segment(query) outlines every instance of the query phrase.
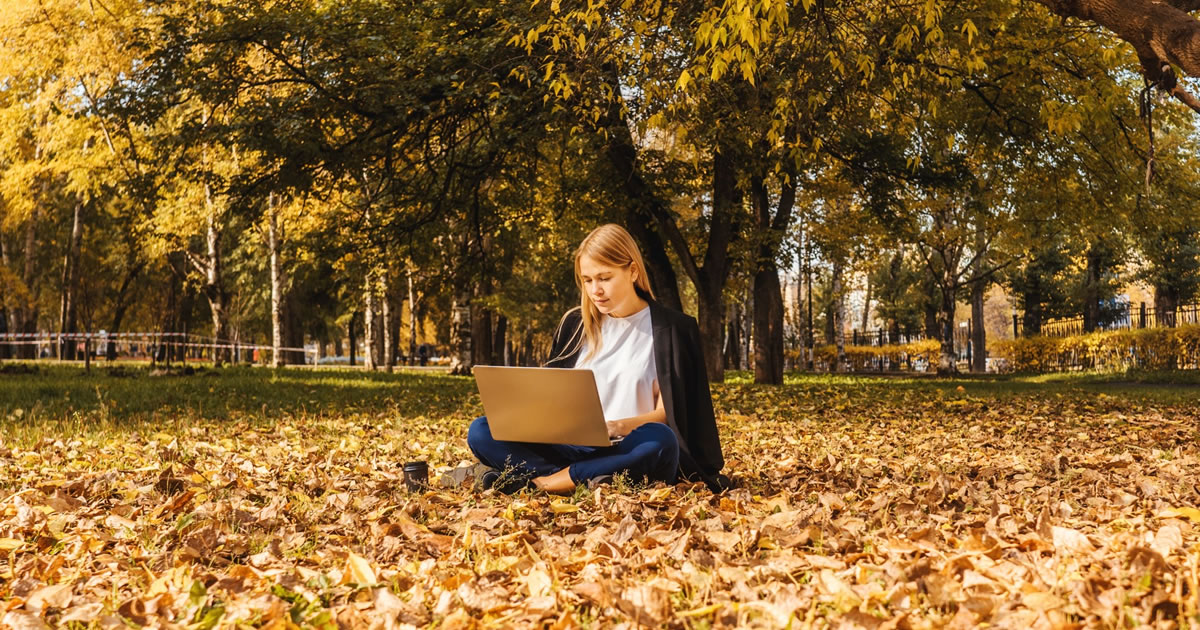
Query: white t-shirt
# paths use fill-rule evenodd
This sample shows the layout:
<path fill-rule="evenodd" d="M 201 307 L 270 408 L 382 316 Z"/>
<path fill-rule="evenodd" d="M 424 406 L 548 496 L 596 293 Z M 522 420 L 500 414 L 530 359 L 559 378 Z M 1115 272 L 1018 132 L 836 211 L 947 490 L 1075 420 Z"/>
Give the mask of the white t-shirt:
<path fill-rule="evenodd" d="M 653 332 L 649 306 L 622 319 L 602 314 L 601 339 L 600 349 L 590 360 L 584 361 L 590 349 L 586 337 L 582 344 L 580 358 L 575 367 L 591 369 L 594 373 L 605 419 L 611 421 L 648 413 L 655 409 L 653 386 L 656 379 L 656 367 L 653 354 Z"/>

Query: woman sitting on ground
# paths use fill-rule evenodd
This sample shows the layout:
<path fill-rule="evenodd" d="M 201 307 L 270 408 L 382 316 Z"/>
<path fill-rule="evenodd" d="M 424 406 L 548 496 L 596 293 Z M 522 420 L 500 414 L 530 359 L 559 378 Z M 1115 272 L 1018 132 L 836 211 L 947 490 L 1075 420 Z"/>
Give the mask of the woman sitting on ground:
<path fill-rule="evenodd" d="M 633 479 L 674 484 L 678 478 L 705 481 L 714 492 L 727 488 L 730 480 L 720 473 L 724 463 L 705 368 L 697 323 L 693 318 L 655 302 L 641 254 L 627 230 L 611 223 L 594 229 L 581 243 L 574 256 L 575 279 L 581 291 L 581 305 L 565 313 L 556 331 L 548 367 L 592 369 L 610 436 L 624 438 L 613 446 L 597 448 L 568 445 L 495 441 L 484 416 L 476 419 L 468 431 L 468 445 L 481 463 L 506 474 L 484 474 L 484 486 L 503 478 L 500 490 L 512 493 L 531 484 L 550 493 L 570 493 L 577 485 L 623 473 Z"/>

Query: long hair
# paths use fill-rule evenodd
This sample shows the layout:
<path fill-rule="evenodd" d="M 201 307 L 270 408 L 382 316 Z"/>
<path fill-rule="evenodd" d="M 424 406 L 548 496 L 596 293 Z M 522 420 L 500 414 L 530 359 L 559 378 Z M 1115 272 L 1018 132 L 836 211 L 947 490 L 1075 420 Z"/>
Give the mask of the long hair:
<path fill-rule="evenodd" d="M 572 342 L 567 344 L 566 356 L 578 350 L 586 337 L 589 349 L 584 361 L 589 360 L 601 347 L 602 314 L 592 302 L 585 289 L 580 269 L 580 260 L 586 255 L 601 264 L 620 268 L 629 267 L 631 271 L 636 271 L 635 290 L 641 298 L 648 301 L 655 299 L 641 253 L 631 235 L 618 224 L 606 224 L 596 228 L 585 237 L 574 254 L 574 268 L 576 284 L 580 291 L 580 307 L 583 335 L 576 335 Z"/>

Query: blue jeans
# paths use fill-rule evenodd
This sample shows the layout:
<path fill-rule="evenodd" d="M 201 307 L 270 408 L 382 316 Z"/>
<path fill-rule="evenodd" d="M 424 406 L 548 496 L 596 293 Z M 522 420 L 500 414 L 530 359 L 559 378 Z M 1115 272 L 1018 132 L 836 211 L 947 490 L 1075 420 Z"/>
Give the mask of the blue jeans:
<path fill-rule="evenodd" d="M 493 439 L 486 417 L 478 417 L 471 423 L 467 438 L 468 445 L 480 462 L 497 470 L 508 471 L 499 489 L 504 492 L 514 492 L 526 487 L 532 478 L 552 474 L 567 466 L 572 482 L 579 484 L 596 477 L 624 472 L 635 480 L 662 481 L 668 484 L 674 483 L 679 463 L 679 449 L 676 434 L 665 424 L 652 422 L 641 425 L 617 444 L 609 447 L 594 447 L 502 441 Z"/>

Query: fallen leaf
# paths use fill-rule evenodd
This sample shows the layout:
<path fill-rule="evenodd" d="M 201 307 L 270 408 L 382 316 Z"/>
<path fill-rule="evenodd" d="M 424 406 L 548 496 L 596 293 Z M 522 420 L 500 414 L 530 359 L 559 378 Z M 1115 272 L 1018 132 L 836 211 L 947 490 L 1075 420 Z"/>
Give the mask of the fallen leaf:
<path fill-rule="evenodd" d="M 1196 523 L 1200 523 L 1200 509 L 1193 507 L 1184 507 L 1176 508 L 1172 507 L 1165 510 L 1157 515 L 1161 518 L 1185 518 Z"/>
<path fill-rule="evenodd" d="M 15 630 L 47 630 L 48 628 L 39 617 L 31 613 L 21 611 L 13 610 L 6 613 L 0 620 L 0 625 Z"/>
<path fill-rule="evenodd" d="M 1089 553 L 1095 549 L 1087 537 L 1087 536 L 1077 530 L 1056 526 L 1051 527 L 1054 548 L 1057 550 L 1069 553 Z"/>
<path fill-rule="evenodd" d="M 25 603 L 26 608 L 32 611 L 41 613 L 48 607 L 63 609 L 68 607 L 72 599 L 72 585 L 64 583 L 42 587 L 30 594 Z"/>
<path fill-rule="evenodd" d="M 556 500 L 551 503 L 550 507 L 552 512 L 557 514 L 561 514 L 578 512 L 580 508 L 577 504 L 570 503 L 560 500 Z"/>
<path fill-rule="evenodd" d="M 349 552 L 347 556 L 347 563 L 346 578 L 348 582 L 360 585 L 372 585 L 378 582 L 375 572 L 369 561 L 353 552 Z"/>
<path fill-rule="evenodd" d="M 617 603 L 619 608 L 640 624 L 653 627 L 662 624 L 670 614 L 671 608 L 667 592 L 661 589 L 648 585 L 638 585 L 624 589 Z"/>

